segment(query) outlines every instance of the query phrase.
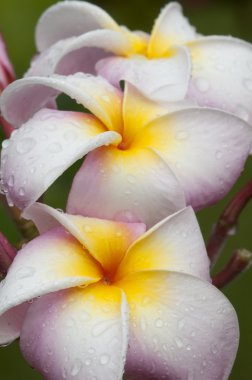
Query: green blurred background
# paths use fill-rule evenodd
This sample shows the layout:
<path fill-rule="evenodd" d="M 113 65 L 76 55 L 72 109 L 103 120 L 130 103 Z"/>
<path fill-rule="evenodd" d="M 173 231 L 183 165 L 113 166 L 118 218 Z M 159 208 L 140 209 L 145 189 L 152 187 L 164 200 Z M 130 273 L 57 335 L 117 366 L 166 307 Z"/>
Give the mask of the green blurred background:
<path fill-rule="evenodd" d="M 21 77 L 28 67 L 29 61 L 35 52 L 34 39 L 34 31 L 37 20 L 43 11 L 56 1 L 50 0 L 0 0 L 0 28 L 6 40 L 10 56 L 14 65 L 17 76 Z M 252 1 L 225 0 L 221 1 L 201 0 L 186 0 L 181 2 L 187 15 L 200 33 L 205 34 L 217 34 L 232 35 L 252 42 Z M 223 290 L 236 309 L 240 322 L 241 336 L 239 352 L 230 379 L 235 380 L 244 380 L 252 379 L 251 353 L 252 341 L 252 305 L 251 301 L 252 285 L 252 268 Z M 154 20 L 157 16 L 161 7 L 168 2 L 160 0 L 130 0 L 124 1 L 106 0 L 100 1 L 90 1 L 104 8 L 121 24 L 127 25 L 130 29 L 142 29 L 149 32 Z M 17 380 L 21 379 L 30 380 L 43 379 L 40 375 L 30 368 L 22 358 L 17 343 L 8 347 L 0 349 L 0 378 L 4 380 Z M 217 266 L 215 271 L 223 266 L 233 250 L 237 248 L 246 248 L 252 251 L 252 201 L 241 216 L 237 233 L 231 237 Z M 242 185 L 248 181 L 252 172 L 252 159 L 249 159 L 245 169 L 238 182 L 230 194 L 216 206 L 206 209 L 198 214 L 201 227 L 206 240 L 213 225 L 221 211 L 231 197 Z M 46 202 L 54 206 L 63 208 L 72 175 L 78 167 L 79 162 L 72 168 L 51 187 L 46 196 Z M 13 225 L 0 205 L 0 230 L 4 232 L 12 242 L 16 242 L 19 237 Z"/>

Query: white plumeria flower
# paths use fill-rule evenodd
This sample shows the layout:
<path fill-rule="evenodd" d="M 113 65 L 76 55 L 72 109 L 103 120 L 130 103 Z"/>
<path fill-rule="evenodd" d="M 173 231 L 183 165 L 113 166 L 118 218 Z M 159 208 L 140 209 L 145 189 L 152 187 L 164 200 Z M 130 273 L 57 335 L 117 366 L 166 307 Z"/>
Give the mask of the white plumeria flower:
<path fill-rule="evenodd" d="M 10 203 L 22 208 L 28 207 L 37 200 L 46 189 L 73 163 L 88 153 L 87 157 L 74 180 L 68 202 L 67 212 L 109 219 L 127 221 L 142 221 L 147 224 L 148 228 L 168 215 L 190 204 L 196 209 L 215 202 L 222 198 L 231 187 L 239 175 L 250 150 L 252 136 L 250 128 L 244 121 L 223 111 L 189 106 L 180 102 L 165 105 L 151 101 L 143 96 L 131 85 L 126 83 L 124 94 L 102 78 L 78 73 L 71 76 L 32 77 L 19 80 L 9 86 L 2 95 L 1 106 L 4 117 L 12 124 L 22 127 L 3 143 L 1 162 L 2 187 Z M 90 110 L 93 114 L 45 109 L 40 109 L 62 91 Z"/>
<path fill-rule="evenodd" d="M 97 6 L 85 2 L 75 1 L 65 1 L 52 6 L 43 14 L 38 23 L 36 33 L 36 44 L 40 54 L 34 62 L 27 75 L 47 75 L 52 73 L 67 74 L 79 71 L 92 73 L 96 71 L 110 80 L 112 84 L 119 85 L 119 80 L 127 80 L 153 99 L 169 102 L 171 95 L 180 97 L 185 89 L 184 95 L 191 99 L 196 100 L 199 105 L 212 107 L 228 110 L 252 124 L 252 45 L 244 41 L 230 37 L 222 36 L 203 36 L 199 35 L 184 16 L 180 5 L 173 2 L 164 7 L 156 21 L 150 35 L 138 32 L 132 32 L 118 25 L 107 13 Z M 185 80 L 188 82 L 189 88 L 182 87 Z M 176 88 L 171 94 L 171 84 Z"/>
<path fill-rule="evenodd" d="M 239 340 L 239 329 L 235 311 L 224 295 L 209 283 L 209 263 L 200 231 L 192 208 L 187 208 L 165 219 L 145 233 L 144 224 L 115 222 L 65 214 L 42 204 L 35 204 L 23 215 L 34 220 L 42 234 L 26 245 L 17 255 L 0 290 L 0 344 L 8 344 L 20 335 L 21 350 L 28 362 L 49 380 L 91 379 L 104 380 L 120 380 L 125 372 L 125 379 L 161 379 L 200 380 L 227 379 L 233 364 Z"/>

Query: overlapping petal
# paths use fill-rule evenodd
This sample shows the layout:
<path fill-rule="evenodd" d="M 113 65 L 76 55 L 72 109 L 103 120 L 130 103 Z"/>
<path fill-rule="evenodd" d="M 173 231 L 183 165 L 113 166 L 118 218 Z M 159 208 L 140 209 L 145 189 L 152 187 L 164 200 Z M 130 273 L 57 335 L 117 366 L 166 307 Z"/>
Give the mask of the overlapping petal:
<path fill-rule="evenodd" d="M 103 59 L 96 64 L 96 71 L 107 79 L 114 85 L 118 87 L 121 80 L 125 80 L 132 84 L 149 97 L 156 101 L 165 101 L 165 102 L 181 100 L 186 96 L 190 76 L 191 68 L 189 53 L 185 47 L 176 48 L 174 53 L 169 59 L 163 58 L 150 60 L 142 55 L 133 56 L 129 58 L 114 57 Z"/>
<path fill-rule="evenodd" d="M 196 33 L 195 28 L 190 25 L 187 19 L 183 16 L 182 9 L 181 5 L 175 2 L 171 2 L 163 8 L 155 23 L 152 31 L 150 40 L 148 48 L 148 55 L 151 57 L 160 57 L 165 56 L 172 47 L 176 45 L 180 45 L 185 43 L 196 38 Z"/>
<path fill-rule="evenodd" d="M 19 338 L 21 329 L 27 310 L 30 305 L 29 303 L 24 303 L 11 309 L 4 313 L 4 314 L 0 316 L 0 346 L 4 346 L 9 344 L 13 342 L 15 339 Z"/>
<path fill-rule="evenodd" d="M 227 379 L 229 375 L 237 351 L 239 335 L 238 323 L 235 311 L 227 299 L 212 285 L 197 278 L 181 273 L 161 271 L 148 271 L 134 274 L 117 283 L 124 291 L 130 307 L 130 318 L 129 345 L 126 364 L 126 374 L 132 379 L 172 379 L 178 378 L 183 379 Z"/>
<path fill-rule="evenodd" d="M 101 264 L 105 271 L 113 273 L 118 266 L 129 246 L 140 236 L 145 232 L 146 228 L 144 224 L 140 223 L 124 223 L 94 218 L 82 217 L 82 216 L 66 214 L 43 204 L 36 203 L 29 208 L 23 213 L 23 217 L 32 220 L 39 229 L 40 233 L 43 233 L 48 230 L 59 225 L 65 227 L 83 246 L 87 248 L 90 254 Z"/>
<path fill-rule="evenodd" d="M 97 149 L 89 154 L 74 179 L 68 200 L 67 212 L 74 214 L 131 222 L 144 222 L 148 228 L 160 220 L 185 206 L 184 193 L 177 179 L 168 166 L 156 153 L 146 149 L 137 149 L 121 150 L 111 147 Z"/>
<path fill-rule="evenodd" d="M 102 379 L 117 380 L 122 378 L 128 342 L 127 321 L 128 323 L 127 304 L 121 290 L 115 287 L 99 284 L 94 286 L 90 286 L 85 289 L 78 289 L 59 292 L 45 296 L 35 302 L 30 308 L 23 327 L 21 337 L 21 349 L 25 357 L 32 367 L 38 369 L 48 380 L 55 379 L 66 379 L 73 378 L 78 380 L 89 379 Z"/>
<path fill-rule="evenodd" d="M 210 36 L 197 39 L 187 44 L 191 51 L 192 59 L 192 78 L 189 89 L 188 96 L 197 100 L 199 105 L 217 107 L 234 113 L 251 124 L 252 120 L 251 106 L 252 102 L 252 45 L 244 41 L 229 37 Z"/>
<path fill-rule="evenodd" d="M 245 162 L 251 148 L 252 135 L 250 127 L 244 122 L 233 115 L 212 109 L 189 108 L 184 110 L 175 112 L 155 120 L 145 127 L 143 131 L 136 136 L 131 145 L 132 148 L 150 147 L 156 150 L 168 164 L 176 174 L 183 187 L 186 194 L 186 202 L 195 208 L 199 208 L 207 204 L 211 204 L 222 198 L 231 187 L 242 171 Z"/>
<path fill-rule="evenodd" d="M 121 131 L 122 124 L 121 115 L 121 100 L 122 94 L 104 79 L 100 77 L 96 77 L 81 73 L 77 73 L 74 75 L 64 76 L 56 75 L 48 77 L 30 77 L 18 80 L 12 84 L 3 92 L 1 100 L 1 110 L 6 120 L 18 127 L 25 122 L 39 110 L 45 107 L 48 102 L 52 100 L 62 92 L 68 95 L 88 109 L 104 123 L 109 130 Z"/>
<path fill-rule="evenodd" d="M 59 290 L 74 287 L 80 285 L 87 285 L 98 281 L 102 276 L 101 270 L 94 259 L 89 254 L 78 241 L 69 234 L 62 227 L 51 230 L 44 234 L 36 238 L 19 251 L 11 266 L 0 290 L 0 314 L 4 313 L 8 310 L 27 301 L 31 300 L 36 297 Z"/>
<path fill-rule="evenodd" d="M 98 29 L 104 29 L 118 30 L 119 27 L 115 21 L 111 18 L 109 14 L 96 5 L 81 1 L 67 1 L 63 2 L 60 2 L 50 7 L 41 17 L 37 25 L 36 32 L 36 42 L 38 50 L 41 51 L 49 47 L 56 42 L 63 39 L 74 36 L 77 36 L 90 31 Z"/>
<path fill-rule="evenodd" d="M 131 246 L 121 262 L 116 274 L 116 278 L 118 279 L 133 273 L 148 270 L 170 270 L 190 274 L 211 282 L 209 275 L 209 261 L 202 236 L 194 213 L 192 209 L 189 207 L 163 220 L 150 229 L 147 233 L 142 236 Z"/>
<path fill-rule="evenodd" d="M 50 47 L 36 57 L 33 61 L 30 68 L 26 74 L 26 76 L 43 76 L 50 75 L 55 73 L 65 75 L 72 74 L 78 72 L 82 72 L 95 74 L 95 65 L 97 61 L 109 55 L 128 55 L 134 48 L 125 34 L 110 30 L 103 29 L 101 30 L 97 30 L 75 37 L 61 40 Z"/>
<path fill-rule="evenodd" d="M 117 143 L 121 141 L 121 137 L 117 132 L 107 131 L 104 125 L 91 115 L 82 113 L 44 109 L 35 114 L 31 119 L 18 130 L 12 136 L 2 151 L 1 163 L 3 188 L 10 203 L 14 203 L 21 208 L 27 207 L 39 198 L 48 187 L 70 166 L 76 161 L 92 150 L 103 145 Z"/>

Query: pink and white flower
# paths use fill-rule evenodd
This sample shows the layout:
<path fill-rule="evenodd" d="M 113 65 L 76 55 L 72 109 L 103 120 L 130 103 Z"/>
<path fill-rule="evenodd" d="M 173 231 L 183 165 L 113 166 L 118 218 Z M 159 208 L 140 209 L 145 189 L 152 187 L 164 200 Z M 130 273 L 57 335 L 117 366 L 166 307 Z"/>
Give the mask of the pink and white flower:
<path fill-rule="evenodd" d="M 225 296 L 209 283 L 209 264 L 202 237 L 193 210 L 187 208 L 165 219 L 146 232 L 144 224 L 115 222 L 65 214 L 44 205 L 36 204 L 26 210 L 25 216 L 33 219 L 42 233 L 39 237 L 30 242 L 17 254 L 5 280 L 1 283 L 0 296 L 0 343 L 6 345 L 20 336 L 21 350 L 28 362 L 48 380 L 93 379 L 121 380 L 123 375 L 131 379 L 194 379 L 199 380 L 228 379 L 238 347 L 239 330 L 235 311 Z"/>
<path fill-rule="evenodd" d="M 21 126 L 3 145 L 1 162 L 2 187 L 10 203 L 22 208 L 28 207 L 38 199 L 41 195 L 66 169 L 83 156 L 88 154 L 86 159 L 74 180 L 68 202 L 67 210 L 72 213 L 123 221 L 142 221 L 147 224 L 148 228 L 168 215 L 190 204 L 197 209 L 217 201 L 227 193 L 239 175 L 250 150 L 252 137 L 250 128 L 243 120 L 219 110 L 195 107 L 182 102 L 174 102 L 167 105 L 154 102 L 145 97 L 127 82 L 124 93 L 112 86 L 103 78 L 78 73 L 70 76 L 33 77 L 21 79 L 10 85 L 2 95 L 1 106 L 4 117 L 14 125 Z M 60 111 L 42 108 L 62 91 L 90 110 L 92 114 L 77 112 Z"/>
<path fill-rule="evenodd" d="M 36 44 L 40 54 L 34 62 L 27 75 L 71 74 L 78 71 L 93 73 L 97 72 L 110 80 L 112 84 L 119 86 L 119 80 L 127 80 L 148 96 L 156 100 L 169 101 L 172 96 L 181 96 L 185 89 L 184 96 L 197 102 L 198 105 L 219 108 L 233 113 L 252 124 L 252 45 L 244 41 L 235 38 L 222 36 L 203 36 L 198 34 L 183 15 L 181 7 L 178 3 L 172 2 L 163 8 L 155 23 L 150 35 L 140 32 L 133 32 L 124 27 L 118 25 L 107 13 L 97 6 L 82 1 L 60 2 L 51 7 L 43 14 L 38 23 L 36 33 Z M 188 84 L 188 88 L 182 87 L 185 80 Z M 175 86 L 176 92 L 171 90 L 171 86 Z"/>
<path fill-rule="evenodd" d="M 13 68 L 9 58 L 8 55 L 5 42 L 2 35 L 0 33 L 0 95 L 4 88 L 6 88 L 15 78 L 15 76 Z M 0 123 L 4 129 L 4 133 L 6 137 L 9 137 L 11 133 L 13 130 L 12 126 L 3 119 L 0 114 Z"/>

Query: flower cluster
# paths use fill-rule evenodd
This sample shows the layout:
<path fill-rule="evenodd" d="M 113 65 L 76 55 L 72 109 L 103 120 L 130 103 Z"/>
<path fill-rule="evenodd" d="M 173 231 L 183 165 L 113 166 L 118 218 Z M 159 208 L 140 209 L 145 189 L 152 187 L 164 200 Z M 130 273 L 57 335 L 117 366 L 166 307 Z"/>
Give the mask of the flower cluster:
<path fill-rule="evenodd" d="M 0 344 L 5 345 L 20 337 L 21 350 L 28 362 L 49 380 L 120 379 L 213 380 L 228 379 L 238 347 L 239 331 L 236 313 L 224 295 L 211 284 L 208 257 L 194 211 L 217 202 L 229 191 L 240 174 L 251 150 L 252 58 L 252 45 L 230 37 L 205 37 L 198 34 L 183 15 L 179 3 L 170 3 L 161 12 L 150 34 L 130 30 L 117 24 L 107 13 L 98 7 L 82 1 L 63 1 L 49 8 L 39 20 L 36 31 L 36 41 L 38 52 L 24 78 L 15 81 L 6 88 L 1 97 L 1 110 L 4 118 L 17 129 L 3 142 L 1 157 L 1 188 L 10 206 L 14 205 L 23 210 L 22 216 L 34 222 L 41 234 L 19 250 L 0 286 Z M 74 178 L 64 213 L 36 201 L 65 170 L 85 155 L 85 159 Z M 61 93 L 65 93 L 84 107 L 83 112 L 57 110 L 55 99 Z"/>

